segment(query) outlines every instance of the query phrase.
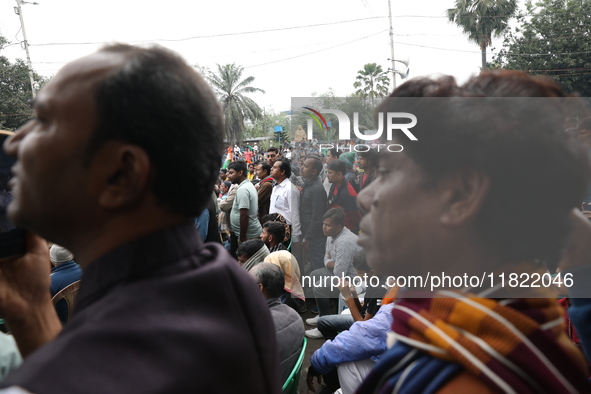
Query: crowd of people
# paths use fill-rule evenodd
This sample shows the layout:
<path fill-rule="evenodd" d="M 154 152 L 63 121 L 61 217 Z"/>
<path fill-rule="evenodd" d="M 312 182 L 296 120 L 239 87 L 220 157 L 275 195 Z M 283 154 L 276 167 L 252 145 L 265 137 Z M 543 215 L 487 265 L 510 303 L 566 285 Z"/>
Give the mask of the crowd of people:
<path fill-rule="evenodd" d="M 382 125 L 391 122 L 390 113 L 407 110 L 419 119 L 413 131 L 418 141 L 390 132 L 382 137 L 405 147 L 400 153 L 335 149 L 322 153 L 301 149 L 223 149 L 223 115 L 215 96 L 202 77 L 179 56 L 161 47 L 142 48 L 117 44 L 66 65 L 39 93 L 33 104 L 36 117 L 5 142 L 4 150 L 16 159 L 8 217 L 27 232 L 26 254 L 0 261 L 0 315 L 9 333 L 0 337 L 0 393 L 278 393 L 298 360 L 305 339 L 327 341 L 314 353 L 304 374 L 309 390 L 324 393 L 590 393 L 587 354 L 591 356 L 591 297 L 584 297 L 591 275 L 591 224 L 585 215 L 590 171 L 587 121 L 578 126 L 579 141 L 564 131 L 565 109 L 554 100 L 498 100 L 508 98 L 562 98 L 566 96 L 553 80 L 510 71 L 483 72 L 460 85 L 451 77 L 412 79 L 395 90 L 376 111 Z M 452 276 L 560 274 L 575 276 L 569 285 L 558 288 L 569 296 L 559 304 L 555 286 L 521 286 L 511 293 L 497 283 L 471 287 L 444 286 L 433 291 L 389 284 L 386 276 L 426 277 L 438 270 Z M 73 315 L 53 305 L 52 294 L 81 277 Z M 318 316 L 304 320 L 300 313 L 315 307 Z M 67 283 L 56 284 L 55 276 L 67 273 Z M 46 240 L 57 243 L 49 251 Z"/>

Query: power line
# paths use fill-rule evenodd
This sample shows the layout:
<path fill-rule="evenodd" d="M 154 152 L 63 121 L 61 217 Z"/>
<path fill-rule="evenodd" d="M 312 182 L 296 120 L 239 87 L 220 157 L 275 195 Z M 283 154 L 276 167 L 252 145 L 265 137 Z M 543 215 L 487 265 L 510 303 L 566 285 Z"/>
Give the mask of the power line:
<path fill-rule="evenodd" d="M 269 62 L 254 65 L 250 66 L 246 66 L 243 68 L 252 68 L 265 65 L 281 62 L 301 57 L 321 52 L 339 47 L 358 41 L 371 37 L 378 35 L 387 31 L 389 31 L 386 29 L 370 35 L 366 36 L 341 44 L 330 47 L 315 51 L 303 54 L 290 57 Z"/>
<path fill-rule="evenodd" d="M 130 43 L 138 43 L 159 41 L 162 42 L 177 42 L 198 39 L 224 37 L 239 35 L 254 34 L 272 32 L 292 30 L 300 29 L 333 25 L 356 22 L 369 20 L 387 18 L 383 16 L 374 16 L 376 17 L 361 18 L 357 19 L 333 22 L 308 25 L 296 26 L 281 28 L 241 32 L 229 33 L 225 33 L 210 35 L 195 36 L 176 39 L 158 39 L 144 40 L 126 41 Z M 64 45 L 90 45 L 107 44 L 107 42 L 70 42 L 68 43 L 53 43 L 31 44 L 29 46 L 41 46 Z"/>

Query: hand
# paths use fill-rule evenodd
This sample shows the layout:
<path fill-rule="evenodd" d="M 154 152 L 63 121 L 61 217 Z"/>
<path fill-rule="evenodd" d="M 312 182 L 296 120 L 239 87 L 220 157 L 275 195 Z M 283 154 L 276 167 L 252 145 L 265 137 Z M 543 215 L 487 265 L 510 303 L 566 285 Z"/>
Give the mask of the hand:
<path fill-rule="evenodd" d="M 350 298 L 352 298 L 352 294 L 350 285 L 349 281 L 345 278 L 344 280 L 340 281 L 340 282 L 337 287 L 345 299 Z"/>
<path fill-rule="evenodd" d="M 335 270 L 334 269 L 335 263 L 334 261 L 330 261 L 326 264 L 326 268 L 331 271 Z"/>
<path fill-rule="evenodd" d="M 45 240 L 31 233 L 26 233 L 26 255 L 0 261 L 0 316 L 4 317 L 18 345 L 21 354 L 24 358 L 56 337 L 62 328 L 51 299 L 50 292 L 50 270 L 48 249 Z"/>
<path fill-rule="evenodd" d="M 51 303 L 50 290 L 50 273 L 49 254 L 47 243 L 41 238 L 27 231 L 26 236 L 26 254 L 22 256 L 0 260 L 0 316 L 8 321 L 20 321 L 26 319 L 34 308 L 40 305 Z"/>
<path fill-rule="evenodd" d="M 308 389 L 316 394 L 316 390 L 314 386 L 314 377 L 318 378 L 317 379 L 317 382 L 320 386 L 322 383 L 322 376 L 316 372 L 312 366 L 310 366 L 307 373 L 306 382 Z"/>

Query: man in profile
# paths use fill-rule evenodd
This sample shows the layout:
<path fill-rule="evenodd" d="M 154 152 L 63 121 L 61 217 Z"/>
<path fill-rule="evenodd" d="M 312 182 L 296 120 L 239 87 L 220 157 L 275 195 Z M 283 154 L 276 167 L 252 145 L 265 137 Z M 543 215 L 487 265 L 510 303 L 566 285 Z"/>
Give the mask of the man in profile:
<path fill-rule="evenodd" d="M 564 326 L 564 311 L 556 301 L 556 294 L 549 285 L 535 284 L 535 274 L 549 275 L 548 269 L 558 261 L 571 225 L 569 219 L 580 203 L 590 173 L 584 152 L 565 138 L 562 129 L 569 105 L 558 98 L 566 96 L 553 80 L 513 71 L 481 72 L 459 87 L 452 77 L 414 79 L 401 86 L 376 110 L 380 114 L 409 109 L 419 120 L 413 131 L 418 139 L 415 145 L 399 134 L 392 141 L 404 145 L 404 150 L 396 153 L 384 152 L 379 159 L 379 178 L 360 192 L 358 203 L 366 214 L 362 220 L 359 242 L 366 250 L 368 263 L 378 274 L 425 278 L 429 272 L 444 272 L 449 277 L 475 277 L 489 272 L 494 280 L 466 284 L 441 284 L 425 291 L 421 284 L 408 285 L 398 293 L 393 310 L 393 345 L 380 359 L 357 392 L 508 393 L 589 393 L 587 362 L 569 339 Z M 498 283 L 491 273 L 521 278 L 518 286 Z"/>
<path fill-rule="evenodd" d="M 201 77 L 182 58 L 160 47 L 144 48 L 115 44 L 65 66 L 38 94 L 33 106 L 37 116 L 4 144 L 7 153 L 17 158 L 11 183 L 15 198 L 9 207 L 10 220 L 30 231 L 25 256 L 0 263 L 0 314 L 6 320 L 26 362 L 3 381 L 0 387 L 21 387 L 33 393 L 142 393 L 237 392 L 278 393 L 280 389 L 273 324 L 263 298 L 246 272 L 217 244 L 203 245 L 191 220 L 205 208 L 219 170 L 223 119 L 216 97 Z M 47 246 L 40 236 L 72 250 L 84 272 L 73 317 L 63 331 L 50 299 Z M 229 359 L 241 366 L 228 375 L 227 363 Z"/>
<path fill-rule="evenodd" d="M 257 189 L 258 197 L 258 212 L 259 222 L 265 215 L 269 214 L 270 200 L 273 189 L 273 179 L 270 175 L 271 169 L 271 165 L 263 160 L 255 166 L 257 176 L 260 181 L 255 187 Z"/>

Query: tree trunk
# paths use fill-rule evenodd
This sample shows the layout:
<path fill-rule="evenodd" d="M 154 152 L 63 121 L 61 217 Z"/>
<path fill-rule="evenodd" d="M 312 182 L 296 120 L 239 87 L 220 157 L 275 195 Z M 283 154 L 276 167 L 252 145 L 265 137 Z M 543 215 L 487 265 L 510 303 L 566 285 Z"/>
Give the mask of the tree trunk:
<path fill-rule="evenodd" d="M 483 71 L 487 70 L 486 51 L 486 46 L 481 46 L 481 58 L 482 64 L 481 71 Z"/>

